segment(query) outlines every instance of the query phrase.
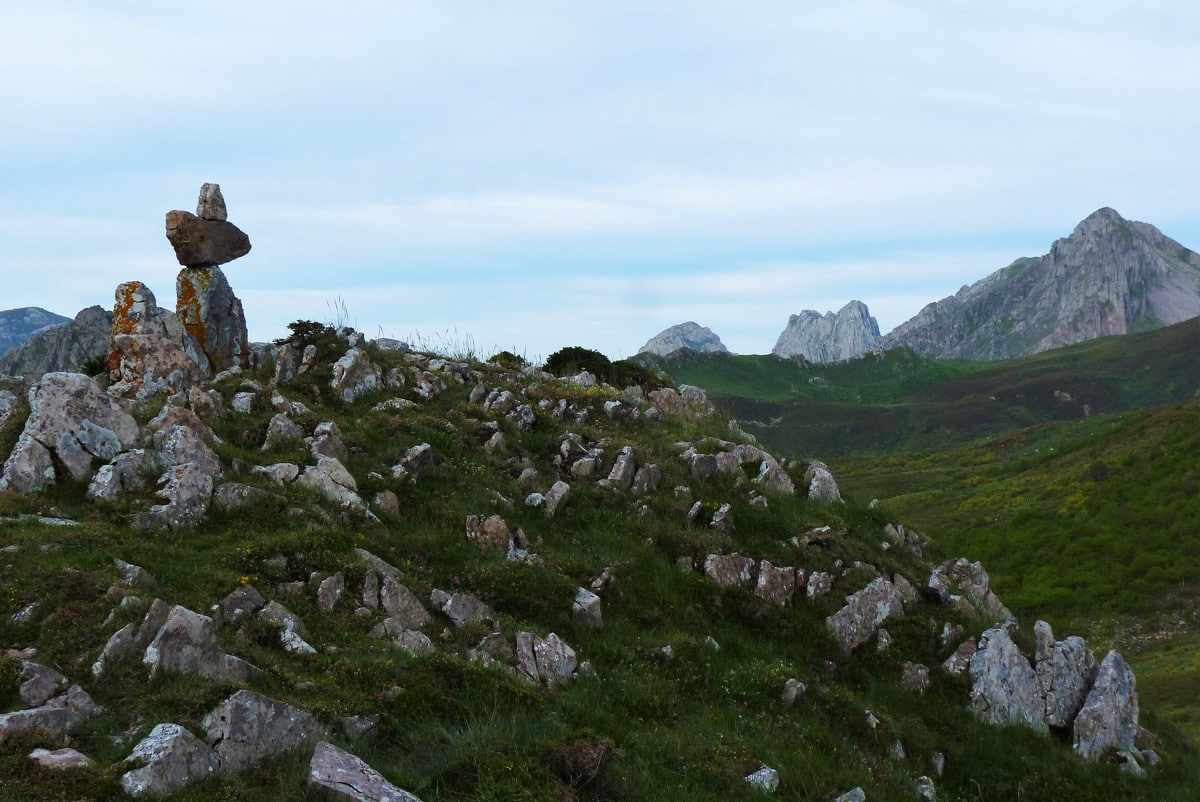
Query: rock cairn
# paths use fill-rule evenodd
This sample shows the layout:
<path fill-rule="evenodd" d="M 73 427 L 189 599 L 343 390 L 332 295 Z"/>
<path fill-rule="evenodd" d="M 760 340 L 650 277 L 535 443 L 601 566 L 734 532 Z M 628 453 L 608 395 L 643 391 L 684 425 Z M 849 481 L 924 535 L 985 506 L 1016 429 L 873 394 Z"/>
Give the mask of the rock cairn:
<path fill-rule="evenodd" d="M 251 247 L 248 236 L 227 219 L 227 208 L 218 183 L 206 183 L 201 187 L 196 215 L 174 209 L 166 213 L 166 236 L 174 248 L 179 263 L 184 266 L 176 280 L 177 316 L 214 373 L 234 367 L 248 367 L 249 347 L 245 317 L 241 302 L 235 295 L 219 266 L 246 255 Z"/>

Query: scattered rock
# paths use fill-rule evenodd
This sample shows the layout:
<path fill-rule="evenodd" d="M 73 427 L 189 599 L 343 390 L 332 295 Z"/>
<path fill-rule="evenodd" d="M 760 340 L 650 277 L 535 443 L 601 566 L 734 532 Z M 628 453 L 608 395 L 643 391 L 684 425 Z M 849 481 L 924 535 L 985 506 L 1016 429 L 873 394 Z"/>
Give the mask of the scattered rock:
<path fill-rule="evenodd" d="M 863 589 L 846 598 L 846 605 L 836 613 L 826 619 L 826 626 L 845 649 L 852 650 L 869 640 L 879 625 L 889 618 L 903 614 L 903 596 L 894 584 L 883 578 L 876 578 Z"/>
<path fill-rule="evenodd" d="M 603 626 L 600 597 L 586 588 L 580 587 L 573 602 L 572 610 L 574 618 L 581 626 L 593 630 L 600 630 Z"/>
<path fill-rule="evenodd" d="M 553 632 L 543 638 L 531 632 L 518 632 L 516 636 L 516 651 L 518 675 L 535 685 L 544 685 L 551 687 L 568 682 L 574 673 L 576 666 L 576 656 L 574 651 Z"/>
<path fill-rule="evenodd" d="M 179 724 L 163 723 L 155 726 L 148 736 L 137 744 L 127 759 L 129 761 L 144 761 L 146 765 L 122 774 L 121 783 L 123 790 L 132 796 L 163 796 L 180 787 L 208 776 L 217 768 L 217 756 L 205 743 Z"/>
<path fill-rule="evenodd" d="M 778 788 L 779 782 L 779 778 L 777 770 L 763 765 L 761 768 L 745 777 L 745 782 L 756 790 L 768 793 L 774 793 Z"/>
<path fill-rule="evenodd" d="M 323 741 L 317 744 L 310 764 L 308 785 L 310 790 L 321 794 L 326 798 L 348 802 L 420 802 L 419 798 L 387 782 L 382 776 L 363 761 L 328 742 Z"/>
<path fill-rule="evenodd" d="M 90 718 L 101 710 L 80 686 L 72 685 L 66 692 L 51 699 L 42 705 L 34 708 L 0 714 L 0 742 L 15 734 L 39 730 L 45 730 L 55 737 L 60 737 L 75 731 Z"/>
<path fill-rule="evenodd" d="M 221 771 L 231 773 L 244 771 L 269 758 L 295 752 L 323 740 L 326 736 L 324 729 L 315 718 L 303 710 L 250 691 L 241 690 L 214 708 L 204 719 L 205 740 L 216 752 Z"/>
<path fill-rule="evenodd" d="M 97 766 L 95 761 L 74 749 L 70 748 L 64 748 L 51 751 L 42 748 L 34 749 L 28 756 L 43 768 L 51 770 L 68 770 L 90 768 Z"/>

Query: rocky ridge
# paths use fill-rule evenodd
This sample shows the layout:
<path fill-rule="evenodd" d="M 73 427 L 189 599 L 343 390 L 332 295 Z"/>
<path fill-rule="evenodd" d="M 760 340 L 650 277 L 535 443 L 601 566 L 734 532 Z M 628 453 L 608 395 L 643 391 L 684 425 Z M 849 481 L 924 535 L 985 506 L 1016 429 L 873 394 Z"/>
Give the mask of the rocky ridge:
<path fill-rule="evenodd" d="M 880 340 L 878 324 L 861 301 L 852 300 L 836 313 L 827 312 L 823 315 L 813 310 L 804 310 L 798 314 L 790 316 L 772 351 L 774 355 L 789 359 L 801 358 L 809 362 L 822 363 L 848 359 L 878 347 Z"/>
<path fill-rule="evenodd" d="M 1047 255 L 1022 259 L 942 300 L 928 305 L 913 318 L 892 330 L 879 344 L 884 348 L 907 346 L 927 357 L 996 360 L 1036 353 L 1098 337 L 1140 331 L 1180 322 L 1200 315 L 1200 257 L 1148 224 L 1126 220 L 1111 208 L 1101 208 L 1079 223 L 1070 236 L 1056 241 Z"/>

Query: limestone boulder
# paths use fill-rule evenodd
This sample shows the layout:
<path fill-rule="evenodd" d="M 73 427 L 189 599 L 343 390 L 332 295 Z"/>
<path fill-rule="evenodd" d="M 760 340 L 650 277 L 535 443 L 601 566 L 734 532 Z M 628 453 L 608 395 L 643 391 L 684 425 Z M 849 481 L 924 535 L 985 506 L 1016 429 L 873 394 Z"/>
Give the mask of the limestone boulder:
<path fill-rule="evenodd" d="M 323 798 L 343 802 L 420 802 L 419 798 L 387 782 L 381 775 L 362 760 L 326 741 L 322 741 L 316 746 L 309 768 L 308 785 L 310 790 Z"/>
<path fill-rule="evenodd" d="M 1097 670 L 1095 681 L 1073 723 L 1074 750 L 1086 759 L 1099 759 L 1111 752 L 1135 752 L 1139 710 L 1135 676 L 1119 653 L 1114 650 L 1107 654 Z"/>
<path fill-rule="evenodd" d="M 173 210 L 166 213 L 165 220 L 167 238 L 174 249 L 178 263 L 186 268 L 212 268 L 232 261 L 250 252 L 251 244 L 248 236 L 228 220 L 206 219 L 185 211 Z"/>
<path fill-rule="evenodd" d="M 805 473 L 804 481 L 808 489 L 808 499 L 823 503 L 843 503 L 838 486 L 831 472 L 823 462 L 813 461 L 809 465 Z"/>
<path fill-rule="evenodd" d="M 204 740 L 216 752 L 221 772 L 236 773 L 250 769 L 267 759 L 299 751 L 324 740 L 326 732 L 317 720 L 304 710 L 250 691 L 242 690 L 225 700 L 204 717 L 202 724 L 205 732 Z"/>
<path fill-rule="evenodd" d="M 371 391 L 381 386 L 382 374 L 380 368 L 371 362 L 365 350 L 353 346 L 334 363 L 330 387 L 344 402 L 348 403 L 358 396 Z"/>
<path fill-rule="evenodd" d="M 779 606 L 785 606 L 790 603 L 796 591 L 798 584 L 797 570 L 789 566 L 776 566 L 766 560 L 761 560 L 758 565 L 757 578 L 754 589 L 754 593 L 761 598 Z"/>
<path fill-rule="evenodd" d="M 172 396 L 203 383 L 208 362 L 188 352 L 179 344 L 158 334 L 145 334 L 118 334 L 113 337 L 109 363 L 113 366 L 109 376 L 115 380 L 109 390 L 110 394 L 118 397 L 145 400 L 158 396 Z"/>
<path fill-rule="evenodd" d="M 619 490 L 630 490 L 637 470 L 637 462 L 632 447 L 626 446 L 621 449 L 607 478 L 608 483 L 613 487 Z"/>
<path fill-rule="evenodd" d="M 187 462 L 170 467 L 160 476 L 156 486 L 156 495 L 164 502 L 152 506 L 138 518 L 142 528 L 149 530 L 175 529 L 193 527 L 202 522 L 207 514 L 212 501 L 214 481 L 206 466 L 196 463 Z"/>
<path fill-rule="evenodd" d="M 600 596 L 585 588 L 579 587 L 573 601 L 572 611 L 575 621 L 585 628 L 598 631 L 603 628 L 603 622 Z"/>
<path fill-rule="evenodd" d="M 155 453 L 142 449 L 134 449 L 118 455 L 109 463 L 98 468 L 88 486 L 86 494 L 89 500 L 114 500 L 124 493 L 141 490 L 149 485 L 152 477 L 159 475 L 162 468 Z"/>
<path fill-rule="evenodd" d="M 151 677 L 161 674 L 181 674 L 198 676 L 209 680 L 233 682 L 245 680 L 253 671 L 251 666 L 238 658 L 226 654 L 216 637 L 215 621 L 209 617 L 176 605 L 170 609 L 165 620 L 153 636 L 143 656 L 143 664 L 149 669 Z"/>
<path fill-rule="evenodd" d="M 83 482 L 91 479 L 96 461 L 107 462 L 135 444 L 139 431 L 136 421 L 90 377 L 73 373 L 46 373 L 29 391 L 30 413 L 16 445 L 5 463 L 0 480 L 0 489 L 26 493 L 43 491 L 59 479 L 57 466 L 61 466 L 65 478 Z"/>
<path fill-rule="evenodd" d="M 235 296 L 223 272 L 217 267 L 186 267 L 176 276 L 177 314 L 187 333 L 195 343 L 200 355 L 208 361 L 211 373 L 216 374 L 234 367 L 250 368 L 250 352 L 245 315 L 241 301 Z"/>
<path fill-rule="evenodd" d="M 845 649 L 852 650 L 868 641 L 885 620 L 903 615 L 904 595 L 896 585 L 878 576 L 864 588 L 847 597 L 845 606 L 836 613 L 826 619 L 826 626 Z"/>
<path fill-rule="evenodd" d="M 68 688 L 70 684 L 65 676 L 52 668 L 25 660 L 22 664 L 19 676 L 20 683 L 19 694 L 23 702 L 31 707 L 39 707 Z"/>
<path fill-rule="evenodd" d="M 127 772 L 121 776 L 121 787 L 128 795 L 161 797 L 191 782 L 202 779 L 216 770 L 218 763 L 216 753 L 197 737 L 178 724 L 164 723 L 155 726 L 148 736 L 135 746 L 127 760 L 145 762 L 142 767 Z"/>
<path fill-rule="evenodd" d="M 1048 726 L 1060 728 L 1069 727 L 1082 707 L 1095 679 L 1097 668 L 1097 662 L 1081 637 L 1071 636 L 1062 641 L 1055 641 L 1050 625 L 1044 621 L 1037 621 L 1035 625 L 1036 648 L 1035 655 L 1035 669 L 1039 690 L 1045 701 L 1045 719 Z"/>
<path fill-rule="evenodd" d="M 109 341 L 108 370 L 112 373 L 119 370 L 119 363 L 114 346 L 115 338 L 122 335 L 139 335 L 154 334 L 181 346 L 185 341 L 185 330 L 174 312 L 159 307 L 154 294 L 148 286 L 139 281 L 123 282 L 116 288 Z M 114 380 L 120 377 L 113 374 Z"/>
<path fill-rule="evenodd" d="M 1008 628 L 998 627 L 986 631 L 980 636 L 978 646 L 971 658 L 969 669 L 973 684 L 970 693 L 970 704 L 977 716 L 988 723 L 999 725 L 1022 724 L 1043 732 L 1048 728 L 1044 719 L 1045 704 L 1041 695 L 1035 671 L 1029 661 L 1013 641 Z"/>
<path fill-rule="evenodd" d="M 38 707 L 0 714 L 0 742 L 14 735 L 43 730 L 57 738 L 73 732 L 102 710 L 80 686 L 72 685 L 66 692 L 52 698 Z"/>
<path fill-rule="evenodd" d="M 341 462 L 335 458 L 320 456 L 316 466 L 309 466 L 305 468 L 295 483 L 312 489 L 344 508 L 359 511 L 366 511 L 366 505 L 357 492 L 357 482 Z"/>
<path fill-rule="evenodd" d="M 575 652 L 553 632 L 543 638 L 531 632 L 522 631 L 516 634 L 516 654 L 518 675 L 532 684 L 550 687 L 566 684 L 573 676 L 577 665 Z"/>
<path fill-rule="evenodd" d="M 735 553 L 728 555 L 711 554 L 706 556 L 704 567 L 704 575 L 721 587 L 737 587 L 750 588 L 754 580 L 755 561 L 751 558 Z"/>

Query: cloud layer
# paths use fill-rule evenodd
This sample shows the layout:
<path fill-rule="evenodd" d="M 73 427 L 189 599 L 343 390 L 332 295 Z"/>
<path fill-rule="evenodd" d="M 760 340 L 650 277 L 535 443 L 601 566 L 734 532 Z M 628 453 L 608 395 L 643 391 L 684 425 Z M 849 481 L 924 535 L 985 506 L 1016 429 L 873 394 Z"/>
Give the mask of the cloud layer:
<path fill-rule="evenodd" d="M 68 315 L 90 304 L 109 305 L 117 282 L 139 278 L 170 306 L 176 267 L 161 228 L 165 210 L 192 207 L 200 182 L 220 181 L 234 221 L 251 235 L 255 250 L 225 271 L 247 307 L 252 339 L 276 338 L 296 318 L 327 319 L 336 298 L 369 335 L 463 331 L 481 348 L 516 348 L 534 357 L 576 343 L 625 356 L 662 328 L 690 319 L 714 329 L 733 351 L 767 353 L 790 313 L 839 308 L 852 297 L 867 302 L 885 331 L 933 301 L 1022 256 L 1039 254 L 1100 205 L 1154 224 L 1186 245 L 1200 248 L 1200 226 L 1186 190 L 1200 177 L 1198 82 L 1200 10 L 1178 3 L 1039 3 L 895 2 L 633 4 L 212 2 L 193 7 L 126 0 L 115 7 L 53 0 L 7 12 L 0 73 L 7 123 L 0 130 L 0 308 L 39 305 Z"/>

